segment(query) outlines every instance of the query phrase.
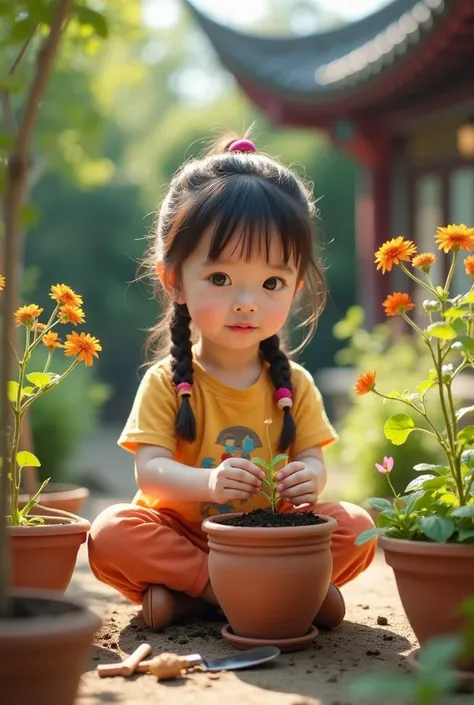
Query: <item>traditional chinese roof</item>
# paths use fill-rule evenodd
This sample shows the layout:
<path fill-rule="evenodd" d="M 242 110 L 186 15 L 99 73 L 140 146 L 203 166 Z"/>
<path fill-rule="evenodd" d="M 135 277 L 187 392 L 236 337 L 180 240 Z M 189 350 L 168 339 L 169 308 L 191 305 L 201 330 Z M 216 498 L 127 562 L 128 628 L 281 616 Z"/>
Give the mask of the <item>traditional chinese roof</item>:
<path fill-rule="evenodd" d="M 209 38 L 224 65 L 234 74 L 244 91 L 273 118 L 285 122 L 303 123 L 310 116 L 334 116 L 334 109 L 339 106 L 343 114 L 369 109 L 388 109 L 390 105 L 431 95 L 449 75 L 449 83 L 466 80 L 472 69 L 474 54 L 474 0 L 395 0 L 378 11 L 358 21 L 327 32 L 295 37 L 267 37 L 248 35 L 215 22 L 196 9 L 190 0 L 185 0 L 202 28 Z"/>

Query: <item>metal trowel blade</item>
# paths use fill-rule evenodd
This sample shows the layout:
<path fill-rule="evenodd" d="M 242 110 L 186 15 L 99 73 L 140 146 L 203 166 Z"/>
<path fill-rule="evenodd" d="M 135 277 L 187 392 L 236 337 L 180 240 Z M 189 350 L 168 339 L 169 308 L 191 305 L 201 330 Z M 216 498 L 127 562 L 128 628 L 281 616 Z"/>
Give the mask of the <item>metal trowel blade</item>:
<path fill-rule="evenodd" d="M 234 670 L 250 668 L 273 660 L 281 654 L 280 649 L 274 646 L 264 646 L 246 650 L 234 655 L 210 660 L 205 660 L 203 665 L 206 671 L 214 672 L 224 670 Z"/>

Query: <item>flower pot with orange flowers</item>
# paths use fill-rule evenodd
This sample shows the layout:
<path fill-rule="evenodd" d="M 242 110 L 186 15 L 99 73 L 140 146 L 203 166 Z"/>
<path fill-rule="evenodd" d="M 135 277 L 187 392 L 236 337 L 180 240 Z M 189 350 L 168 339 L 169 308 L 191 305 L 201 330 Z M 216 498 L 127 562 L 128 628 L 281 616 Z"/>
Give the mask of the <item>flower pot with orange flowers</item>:
<path fill-rule="evenodd" d="M 395 445 L 402 445 L 412 432 L 429 433 L 441 447 L 445 461 L 438 465 L 425 464 L 413 457 L 414 470 L 419 473 L 401 495 L 394 490 L 390 478 L 396 471 L 392 458 L 386 458 L 376 468 L 386 476 L 394 497 L 392 502 L 379 498 L 370 498 L 371 505 L 379 512 L 376 528 L 360 535 L 356 542 L 360 544 L 378 534 L 387 562 L 393 568 L 400 596 L 408 619 L 422 648 L 429 639 L 438 635 L 461 633 L 468 625 L 467 598 L 474 595 L 474 424 L 469 419 L 474 412 L 474 405 L 459 407 L 453 394 L 453 382 L 462 374 L 472 373 L 474 362 L 474 255 L 464 255 L 465 289 L 454 295 L 451 289 L 460 254 L 474 250 L 474 228 L 461 224 L 438 228 L 435 240 L 443 254 L 447 273 L 441 283 L 433 281 L 432 268 L 437 258 L 434 253 L 417 254 L 415 244 L 400 237 L 386 243 L 376 252 L 376 261 L 383 274 L 396 266 L 427 295 L 418 314 L 410 292 L 396 292 L 388 296 L 383 305 L 387 316 L 400 316 L 429 349 L 432 365 L 415 389 L 381 391 L 377 386 L 376 370 L 361 373 L 354 388 L 358 395 L 375 394 L 383 400 L 397 400 L 405 411 L 387 418 L 384 427 L 385 436 Z M 473 652 L 459 655 L 458 664 L 463 671 L 474 671 Z M 434 423 L 432 410 L 436 407 L 442 411 L 442 422 Z"/>
<path fill-rule="evenodd" d="M 34 495 L 25 503 L 19 501 L 23 468 L 40 466 L 40 460 L 31 452 L 19 449 L 23 422 L 32 404 L 43 395 L 53 389 L 82 362 L 90 366 L 101 349 L 99 341 L 90 334 L 71 330 L 62 341 L 59 330 L 66 325 L 76 326 L 84 322 L 85 316 L 82 307 L 82 298 L 66 285 L 59 284 L 51 287 L 50 296 L 53 301 L 52 312 L 44 322 L 40 320 L 44 310 L 35 304 L 21 306 L 14 314 L 16 325 L 21 327 L 24 340 L 21 354 L 16 356 L 17 378 L 9 383 L 8 396 L 11 410 L 12 424 L 7 431 L 9 456 L 3 464 L 2 472 L 8 473 L 9 489 L 7 522 L 12 559 L 11 586 L 17 588 L 37 588 L 65 592 L 73 574 L 80 545 L 85 542 L 90 525 L 88 521 L 70 512 L 57 510 L 42 506 L 39 500 L 49 480 L 44 481 Z M 51 368 L 54 356 L 62 351 L 72 362 L 63 374 L 56 374 Z M 35 370 L 32 364 L 35 349 L 41 345 L 46 346 L 49 354 L 42 370 Z"/>
<path fill-rule="evenodd" d="M 253 462 L 263 468 L 266 474 L 261 492 L 268 501 L 268 508 L 256 509 L 247 513 L 224 514 L 210 517 L 203 521 L 203 529 L 208 535 L 209 554 L 208 565 L 211 584 L 219 604 L 229 621 L 222 631 L 223 636 L 241 649 L 262 645 L 276 645 L 283 651 L 295 651 L 309 647 L 319 632 L 312 623 L 329 590 L 332 572 L 331 537 L 338 524 L 334 518 L 315 514 L 310 511 L 285 513 L 280 504 L 276 476 L 279 464 L 287 460 L 288 455 L 278 454 L 268 462 L 260 458 L 252 458 Z M 266 419 L 269 446 L 268 426 L 273 421 Z M 248 585 L 252 588 L 249 596 Z"/>

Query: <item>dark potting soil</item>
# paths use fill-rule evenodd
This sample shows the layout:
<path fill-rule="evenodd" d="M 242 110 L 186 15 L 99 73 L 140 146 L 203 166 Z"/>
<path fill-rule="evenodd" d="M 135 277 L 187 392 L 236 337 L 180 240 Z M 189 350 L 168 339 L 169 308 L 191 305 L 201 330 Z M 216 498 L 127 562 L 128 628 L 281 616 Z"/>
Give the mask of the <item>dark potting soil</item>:
<path fill-rule="evenodd" d="M 81 611 L 81 607 L 52 599 L 48 599 L 31 597 L 14 597 L 11 602 L 11 618 L 16 619 L 37 618 L 76 613 Z"/>
<path fill-rule="evenodd" d="M 313 512 L 307 511 L 288 513 L 274 513 L 269 509 L 256 509 L 228 519 L 221 519 L 219 523 L 227 524 L 232 526 L 249 527 L 285 527 L 311 525 L 326 523 L 326 519 L 323 519 Z"/>

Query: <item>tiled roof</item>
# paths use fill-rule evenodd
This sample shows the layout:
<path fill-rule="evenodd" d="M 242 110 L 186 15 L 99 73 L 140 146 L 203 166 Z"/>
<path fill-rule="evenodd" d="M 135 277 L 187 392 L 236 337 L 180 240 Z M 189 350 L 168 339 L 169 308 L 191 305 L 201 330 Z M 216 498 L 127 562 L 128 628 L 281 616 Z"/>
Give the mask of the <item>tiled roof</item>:
<path fill-rule="evenodd" d="M 340 28 L 322 33 L 295 37 L 265 37 L 248 35 L 214 22 L 195 8 L 190 0 L 184 0 L 209 38 L 224 65 L 235 75 L 267 87 L 272 91 L 298 101 L 308 99 L 312 101 L 329 97 L 349 89 L 354 90 L 376 78 L 388 67 L 392 67 L 428 37 L 431 32 L 458 0 L 396 0 L 369 16 Z"/>

